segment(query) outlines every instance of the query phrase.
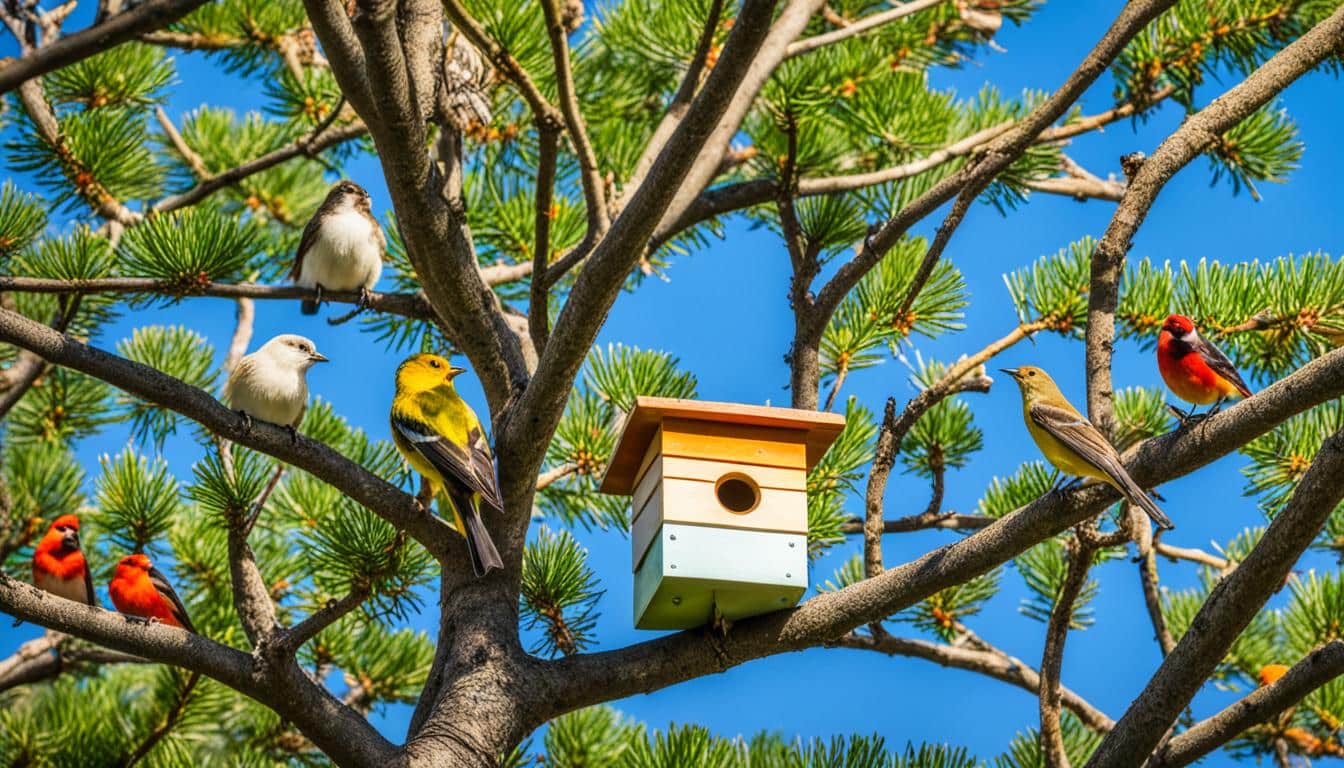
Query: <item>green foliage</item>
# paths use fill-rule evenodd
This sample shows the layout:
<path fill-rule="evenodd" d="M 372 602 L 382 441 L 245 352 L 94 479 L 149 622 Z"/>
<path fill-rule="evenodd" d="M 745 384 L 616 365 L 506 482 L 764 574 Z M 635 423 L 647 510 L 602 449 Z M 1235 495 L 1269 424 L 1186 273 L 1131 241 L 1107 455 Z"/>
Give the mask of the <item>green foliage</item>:
<path fill-rule="evenodd" d="M 1090 260 L 1097 243 L 1090 237 L 1085 237 L 1052 255 L 1044 256 L 1032 265 L 1005 275 L 1005 282 L 1021 323 L 1040 321 L 1046 328 L 1068 337 L 1081 338 L 1085 327 L 1087 306 L 1087 293 L 1090 280 Z"/>
<path fill-rule="evenodd" d="M 31 173 L 39 185 L 49 193 L 53 204 L 68 212 L 74 211 L 76 199 L 94 209 L 111 200 L 126 201 L 153 198 L 160 192 L 164 171 L 143 139 L 147 133 L 147 118 L 142 111 L 110 107 L 65 114 L 59 120 L 61 139 L 58 148 L 48 144 L 25 113 L 19 123 L 22 132 L 6 144 L 12 166 L 18 171 Z"/>
<path fill-rule="evenodd" d="M 0 188 L 0 259 L 6 258 L 21 251 L 29 245 L 46 226 L 46 211 L 39 197 L 25 193 L 8 179 Z"/>
<path fill-rule="evenodd" d="M 1114 403 L 1115 427 L 1113 433 L 1113 444 L 1122 453 L 1142 441 L 1171 431 L 1174 420 L 1166 405 L 1166 393 L 1160 390 L 1132 387 L 1115 392 Z"/>
<path fill-rule="evenodd" d="M 1000 518 L 1024 506 L 1050 491 L 1059 477 L 1058 471 L 1038 459 L 1021 465 L 1016 472 L 1004 478 L 994 477 L 977 506 L 977 513 L 994 518 Z"/>
<path fill-rule="evenodd" d="M 102 472 L 96 483 L 96 497 L 99 523 L 106 531 L 111 548 L 122 555 L 138 552 L 153 554 L 163 551 L 158 541 L 165 536 L 183 510 L 182 495 L 178 482 L 169 472 L 166 462 L 160 457 L 151 460 L 128 447 L 115 457 L 100 456 Z"/>
<path fill-rule="evenodd" d="M 835 570 L 831 579 L 816 587 L 818 592 L 830 592 L 840 590 L 865 579 L 864 565 L 862 557 L 856 554 L 844 562 L 841 567 Z"/>
<path fill-rule="evenodd" d="M 605 354 L 601 348 L 595 348 L 590 355 L 584 377 L 586 387 L 626 414 L 633 409 L 636 397 L 642 395 L 690 399 L 697 397 L 695 375 L 678 368 L 679 360 L 670 354 L 614 344 L 608 346 Z"/>
<path fill-rule="evenodd" d="M 587 565 L 587 552 L 568 531 L 555 533 L 543 525 L 537 532 L 537 538 L 524 549 L 521 583 L 520 611 L 526 630 L 542 629 L 542 635 L 532 649 L 532 653 L 545 653 L 553 657 L 560 654 L 570 655 L 592 645 L 597 618 L 596 604 L 603 593 L 595 573 Z"/>
<path fill-rule="evenodd" d="M 86 500 L 83 493 L 84 472 L 67 447 L 59 443 L 46 441 L 31 443 L 6 442 L 0 457 L 0 481 L 8 494 L 8 513 L 0 516 L 0 553 L 15 555 L 10 563 L 0 557 L 0 569 L 6 569 L 20 562 L 25 566 L 29 565 L 27 546 L 43 534 L 52 520 L 61 515 L 78 513 Z"/>
<path fill-rule="evenodd" d="M 900 460 L 908 470 L 922 477 L 931 478 L 942 473 L 947 468 L 961 468 L 968 463 L 971 455 L 983 448 L 983 434 L 974 424 L 970 406 L 959 396 L 943 398 L 920 416 L 899 446 Z M 944 375 L 946 368 L 938 362 L 929 362 L 913 377 L 924 387 L 931 386 Z"/>
<path fill-rule="evenodd" d="M 112 107 L 141 107 L 163 101 L 166 90 L 174 78 L 174 65 L 161 48 L 132 42 L 111 48 L 94 56 L 72 63 L 53 72 L 45 78 L 44 85 L 48 96 L 54 104 L 80 104 L 86 109 L 98 109 Z"/>
<path fill-rule="evenodd" d="M 829 547 L 844 541 L 843 527 L 850 517 L 844 508 L 845 496 L 859 493 L 859 484 L 863 477 L 862 468 L 872 462 L 877 426 L 870 411 L 852 398 L 847 402 L 845 426 L 828 451 L 808 475 L 808 538 L 809 554 L 815 558 Z"/>
<path fill-rule="evenodd" d="M 920 629 L 934 634 L 949 643 L 960 635 L 962 620 L 979 612 L 987 601 L 997 593 L 1002 574 L 1002 567 L 997 567 L 967 581 L 939 591 L 915 605 L 896 615 L 897 620 L 910 623 Z"/>
<path fill-rule="evenodd" d="M 183 326 L 147 326 L 134 329 L 131 338 L 118 342 L 117 351 L 122 356 L 173 376 L 188 384 L 208 391 L 213 387 L 218 375 L 213 366 L 214 350 L 203 336 Z M 167 436 L 175 432 L 182 418 L 176 412 L 144 401 L 125 393 L 118 393 L 117 398 L 131 424 L 136 439 L 143 443 L 151 443 L 157 448 L 161 448 Z"/>
<path fill-rule="evenodd" d="M 1281 622 L 1286 638 L 1287 649 L 1293 658 L 1300 658 L 1324 643 L 1341 638 L 1344 628 L 1344 581 L 1338 573 L 1327 572 L 1319 575 L 1312 569 L 1304 577 L 1298 576 L 1290 579 L 1291 600 L 1283 612 Z"/>
<path fill-rule="evenodd" d="M 544 740 L 546 763 L 561 768 L 579 768 L 583 766 L 615 765 L 619 762 L 634 740 L 643 738 L 643 727 L 635 724 L 610 707 L 598 706 L 578 710 L 558 717 L 549 724 Z"/>
<path fill-rule="evenodd" d="M 1072 765 L 1083 765 L 1101 743 L 1103 735 L 1087 729 L 1077 717 L 1070 712 L 1062 711 L 1060 721 L 1062 736 L 1066 756 Z M 996 757 L 993 764 L 994 768 L 1044 768 L 1047 763 L 1041 748 L 1041 739 L 1038 731 L 1033 728 L 1015 735 L 1004 754 Z"/>
<path fill-rule="evenodd" d="M 1260 197 L 1254 183 L 1258 181 L 1283 182 L 1290 171 L 1295 170 L 1304 150 L 1304 144 L 1297 140 L 1297 129 L 1285 111 L 1265 106 L 1227 131 L 1208 152 L 1213 172 L 1213 183 L 1217 183 L 1226 174 L 1236 194 L 1244 187 L 1257 202 Z"/>
<path fill-rule="evenodd" d="M 119 248 L 119 255 L 127 276 L 147 277 L 162 281 L 177 292 L 187 293 L 209 281 L 236 280 L 256 251 L 259 232 L 244 222 L 208 208 L 195 208 L 164 215 L 154 216 L 127 232 Z"/>
<path fill-rule="evenodd" d="M 820 344 L 822 376 L 839 376 L 849 371 L 870 367 L 883 361 L 876 349 L 885 344 L 894 355 L 902 341 L 909 342 L 914 333 L 930 338 L 962 328 L 963 309 L 968 303 L 965 282 L 959 271 L 944 259 L 937 263 L 927 283 L 906 312 L 900 312 L 928 244 L 921 238 L 903 238 L 860 282 L 842 303 L 826 327 Z"/>
<path fill-rule="evenodd" d="M 93 435 L 120 419 L 112 412 L 111 387 L 101 380 L 64 368 L 52 368 L 15 406 L 8 418 L 7 436 L 17 443 L 46 442 L 72 443 Z"/>
<path fill-rule="evenodd" d="M 1070 559 L 1067 542 L 1058 538 L 1052 538 L 1030 548 L 1014 559 L 1014 565 L 1023 578 L 1032 596 L 1022 599 L 1018 612 L 1038 621 L 1046 623 L 1064 588 Z M 1084 582 L 1073 604 L 1069 625 L 1070 629 L 1077 630 L 1086 629 L 1096 621 L 1089 605 L 1099 592 L 1100 584 L 1090 574 Z M 1121 550 L 1100 550 L 1093 553 L 1092 566 L 1124 555 Z"/>
<path fill-rule="evenodd" d="M 1290 418 L 1268 433 L 1253 440 L 1241 449 L 1251 460 L 1251 464 L 1241 470 L 1248 478 L 1246 494 L 1258 496 L 1260 509 L 1269 517 L 1277 515 L 1287 503 L 1298 482 L 1310 466 L 1325 439 L 1344 426 L 1344 402 L 1335 401 Z"/>
<path fill-rule="evenodd" d="M 94 280 L 111 275 L 116 265 L 107 240 L 92 234 L 87 227 L 80 226 L 69 237 L 44 239 L 34 248 L 18 255 L 13 261 L 13 271 L 17 274 L 34 277 L 70 281 Z"/>

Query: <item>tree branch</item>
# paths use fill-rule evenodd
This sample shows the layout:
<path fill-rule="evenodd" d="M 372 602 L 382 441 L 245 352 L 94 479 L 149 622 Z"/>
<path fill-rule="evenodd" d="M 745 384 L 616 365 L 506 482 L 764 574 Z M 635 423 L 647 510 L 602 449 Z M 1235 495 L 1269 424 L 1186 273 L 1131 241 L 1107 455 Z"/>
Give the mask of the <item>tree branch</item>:
<path fill-rule="evenodd" d="M 559 130 L 538 119 L 539 140 L 536 189 L 534 249 L 531 273 L 533 277 L 529 290 L 528 327 L 533 346 L 539 354 L 545 347 L 549 333 L 549 284 L 547 276 L 550 254 L 550 231 L 553 213 L 552 209 L 557 160 Z"/>
<path fill-rule="evenodd" d="M 400 529 L 404 529 L 441 562 L 462 561 L 467 557 L 461 537 L 449 533 L 452 526 L 421 508 L 414 498 L 323 444 L 303 436 L 293 439 L 284 428 L 264 422 L 254 422 L 249 430 L 244 420 L 204 391 L 140 363 L 133 362 L 76 341 L 8 310 L 0 310 L 0 339 L 36 353 L 48 361 L 95 376 L 149 402 L 170 409 L 192 419 L 222 437 L 268 454 L 326 481 Z"/>
<path fill-rule="evenodd" d="M 1344 36 L 1344 8 L 1340 8 L 1297 40 L 1281 50 L 1240 83 L 1183 122 L 1133 174 L 1129 185 L 1092 257 L 1086 337 L 1086 360 L 1088 417 L 1107 435 L 1113 422 L 1111 362 L 1119 284 L 1127 252 L 1134 237 L 1163 188 L 1174 175 L 1218 140 L 1219 136 L 1256 111 L 1303 74 L 1311 70 L 1337 51 Z"/>
<path fill-rule="evenodd" d="M 1033 694 L 1039 694 L 1040 686 L 1039 673 L 1024 663 L 995 648 L 991 650 L 980 650 L 888 635 L 877 637 L 850 632 L 830 644 L 836 647 L 876 651 L 891 656 L 901 656 L 925 659 L 941 666 L 977 672 L 1019 687 Z M 1072 690 L 1061 686 L 1059 691 L 1062 704 L 1077 716 L 1091 730 L 1104 733 L 1115 724 L 1111 719 Z"/>
<path fill-rule="evenodd" d="M 292 654 L 323 630 L 358 607 L 368 598 L 370 593 L 367 588 L 355 588 L 339 599 L 330 600 L 320 609 L 311 614 L 301 622 L 278 634 L 278 644 Z"/>
<path fill-rule="evenodd" d="M 147 660 L 176 665 L 210 677 L 258 701 L 293 723 L 337 764 L 391 765 L 397 751 L 370 724 L 304 676 L 292 659 L 284 668 L 261 672 L 250 655 L 196 634 L 162 624 L 134 623 L 123 615 L 59 598 L 0 573 L 0 609 L 17 618 L 88 640 Z"/>
<path fill-rule="evenodd" d="M 1316 649 L 1296 664 L 1281 678 L 1272 684 L 1261 687 L 1209 718 L 1196 724 L 1174 738 L 1147 763 L 1148 768 L 1174 768 L 1192 763 L 1226 743 L 1250 727 L 1266 721 L 1293 706 L 1313 691 L 1344 673 L 1344 642 L 1335 639 Z"/>
<path fill-rule="evenodd" d="M 867 32 L 899 19 L 939 5 L 947 0 L 911 0 L 884 11 L 868 15 L 835 30 L 801 39 L 789 45 L 785 55 L 787 59 L 815 50 Z"/>
<path fill-rule="evenodd" d="M 588 232 L 584 239 L 596 242 L 611 224 L 600 170 L 582 115 L 574 82 L 566 30 L 557 0 L 541 0 L 554 63 L 557 89 L 564 122 L 580 166 L 580 179 L 587 207 L 587 220 Z"/>
<path fill-rule="evenodd" d="M 1160 649 L 1164 658 L 1170 654 L 1175 645 L 1175 641 L 1168 627 L 1162 610 L 1155 551 L 1151 549 L 1140 557 L 1138 568 L 1146 607 Z"/>
<path fill-rule="evenodd" d="M 42 636 L 23 643 L 13 655 L 0 661 L 0 694 L 15 687 L 53 679 L 71 667 L 78 664 L 106 665 L 124 663 L 139 663 L 145 660 L 139 657 L 81 643 L 76 643 L 72 637 L 63 633 L 50 630 Z"/>
<path fill-rule="evenodd" d="M 1326 439 L 1310 467 L 1302 477 L 1286 507 L 1275 518 L 1241 566 L 1217 583 L 1184 635 L 1113 730 L 1095 752 L 1087 765 L 1091 768 L 1132 765 L 1134 756 L 1149 754 L 1265 602 L 1280 589 L 1292 567 L 1324 525 L 1328 517 L 1344 495 L 1344 429 Z"/>
<path fill-rule="evenodd" d="M 967 537 L 846 588 L 813 597 L 796 608 L 737 622 L 726 638 L 704 629 L 679 632 L 612 651 L 581 654 L 545 663 L 536 674 L 534 701 L 541 719 L 582 706 L 654 690 L 755 659 L 830 641 L 861 625 L 884 618 L 944 588 L 961 583 L 1008 560 L 1032 546 L 1104 510 L 1120 497 L 1107 486 L 1099 484 L 1068 491 L 1049 493 Z M 1293 416 L 1344 394 L 1344 348 L 1318 358 L 1248 399 L 1205 420 L 1200 425 L 1152 438 L 1127 452 L 1126 469 L 1139 484 L 1148 488 L 1191 472 L 1236 449 Z"/>
<path fill-rule="evenodd" d="M 934 529 L 973 530 L 983 528 L 994 522 L 994 518 L 982 515 L 964 514 L 953 512 L 937 512 L 932 515 L 926 512 L 882 521 L 882 534 L 911 532 L 919 530 Z M 841 524 L 841 532 L 847 534 L 863 533 L 865 520 L 859 517 L 853 517 Z"/>
<path fill-rule="evenodd" d="M 147 0 L 100 23 L 70 35 L 48 42 L 0 68 L 0 94 L 11 91 L 23 83 L 107 50 L 146 32 L 165 27 L 205 4 L 209 0 Z"/>
<path fill-rule="evenodd" d="M 151 294 L 177 298 L 188 296 L 205 296 L 235 299 L 294 300 L 317 297 L 316 290 L 295 286 L 272 286 L 249 283 L 226 283 L 210 282 L 192 285 L 185 292 L 180 284 L 149 278 L 109 278 L 96 280 L 72 281 L 43 278 L 0 276 L 0 291 L 77 295 L 98 293 L 111 294 Z M 368 307 L 376 311 L 422 320 L 432 320 L 436 317 L 423 294 L 370 293 Z M 324 291 L 320 297 L 325 301 L 344 303 L 359 302 L 359 293 Z"/>
<path fill-rule="evenodd" d="M 977 196 L 995 177 L 1023 154 L 1039 134 L 1064 114 L 1105 70 L 1147 23 L 1175 4 L 1175 0 L 1130 0 L 1108 30 L 1061 87 L 1006 133 L 991 144 L 982 158 L 935 185 L 899 211 L 867 238 L 859 253 L 843 265 L 818 294 L 818 306 L 827 320 L 851 289 L 871 270 L 912 225 L 955 196 L 966 194 Z M 950 215 L 946 227 L 953 219 Z"/>
<path fill-rule="evenodd" d="M 1041 750 L 1046 768 L 1069 768 L 1070 763 L 1066 754 L 1060 722 L 1061 687 L 1060 676 L 1068 631 L 1073 622 L 1074 605 L 1086 581 L 1094 550 L 1081 530 L 1068 542 L 1068 562 L 1066 574 L 1057 594 L 1048 619 L 1040 672 L 1040 694 L 1039 698 Z M 1091 520 L 1079 524 L 1079 529 L 1087 527 Z"/>

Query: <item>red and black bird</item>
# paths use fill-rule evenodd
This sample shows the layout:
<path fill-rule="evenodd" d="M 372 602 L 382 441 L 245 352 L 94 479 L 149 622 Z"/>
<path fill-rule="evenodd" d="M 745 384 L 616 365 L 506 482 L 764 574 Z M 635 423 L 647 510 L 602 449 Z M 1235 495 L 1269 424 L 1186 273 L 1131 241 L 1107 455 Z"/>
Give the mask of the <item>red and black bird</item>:
<path fill-rule="evenodd" d="M 1189 318 L 1173 313 L 1165 320 L 1160 333 L 1157 348 L 1158 367 L 1166 385 L 1181 399 L 1192 404 L 1182 420 L 1192 417 L 1196 405 L 1213 405 L 1208 414 L 1216 413 L 1223 401 L 1233 397 L 1249 397 L 1253 394 L 1227 356 L 1211 343 L 1200 336 Z"/>

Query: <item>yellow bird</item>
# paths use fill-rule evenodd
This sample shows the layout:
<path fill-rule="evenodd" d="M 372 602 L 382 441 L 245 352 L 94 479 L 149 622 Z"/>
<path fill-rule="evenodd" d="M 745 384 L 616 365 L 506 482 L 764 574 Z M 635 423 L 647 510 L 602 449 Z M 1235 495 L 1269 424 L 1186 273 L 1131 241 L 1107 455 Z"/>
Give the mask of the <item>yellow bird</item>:
<path fill-rule="evenodd" d="M 494 458 L 478 417 L 455 390 L 453 379 L 466 370 L 452 366 L 444 357 L 428 354 L 417 354 L 404 361 L 396 371 L 396 387 L 390 415 L 391 431 L 396 448 L 422 477 L 422 487 L 418 499 L 427 509 L 438 491 L 445 492 L 454 514 L 456 526 L 466 539 L 474 572 L 478 577 L 504 565 L 480 516 L 482 503 L 502 514 L 504 507 L 496 476 Z"/>
<path fill-rule="evenodd" d="M 1018 383 L 1021 392 L 1026 426 L 1041 452 L 1052 465 L 1067 475 L 1099 479 L 1112 486 L 1132 503 L 1140 507 L 1161 528 L 1171 529 L 1175 526 L 1148 495 L 1127 473 L 1116 450 L 1094 426 L 1071 405 L 1045 371 L 1032 365 L 1013 369 L 1001 369 Z"/>

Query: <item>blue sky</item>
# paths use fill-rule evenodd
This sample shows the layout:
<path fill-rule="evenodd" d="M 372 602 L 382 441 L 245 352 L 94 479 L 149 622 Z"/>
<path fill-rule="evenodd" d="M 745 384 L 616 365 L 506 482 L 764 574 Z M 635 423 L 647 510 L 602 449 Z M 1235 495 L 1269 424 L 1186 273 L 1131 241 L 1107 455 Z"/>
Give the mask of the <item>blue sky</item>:
<path fill-rule="evenodd" d="M 726 736 L 766 729 L 807 738 L 855 732 L 882 734 L 894 745 L 923 740 L 965 745 L 984 759 L 1002 752 L 1014 733 L 1037 723 L 1035 697 L 1004 683 L 920 661 L 854 651 L 817 649 L 763 660 L 655 693 L 614 702 L 615 707 L 655 728 L 674 722 L 699 722 Z M 672 265 L 666 281 L 652 280 L 617 300 L 600 340 L 670 351 L 698 378 L 703 399 L 786 405 L 788 372 L 783 360 L 791 335 L 787 254 L 774 234 L 738 223 L 728 226 L 725 239 Z M 1280 100 L 1299 124 L 1306 155 L 1286 185 L 1261 184 L 1261 203 L 1223 184 L 1210 188 L 1207 163 L 1199 159 L 1169 183 L 1134 243 L 1131 258 L 1245 261 L 1320 250 L 1337 255 L 1344 247 L 1344 223 L 1338 215 L 1338 176 L 1344 165 L 1344 143 L 1336 140 L 1341 112 L 1338 82 L 1319 73 L 1300 80 Z M 964 332 L 916 345 L 921 355 L 949 361 L 1006 333 L 1016 322 L 1001 275 L 1086 235 L 1100 236 L 1115 206 L 1042 195 L 1006 218 L 984 204 L 975 206 L 944 254 L 966 274 L 971 294 Z M 1063 671 L 1063 682 L 1117 719 L 1161 660 L 1145 614 L 1136 569 L 1125 559 L 1095 569 L 1102 586 L 1094 627 L 1070 635 Z M 1006 94 L 1057 87 L 1091 46 L 1123 3 L 1048 3 L 1023 27 L 1006 26 L 996 39 L 1005 52 L 989 53 L 958 71 L 935 70 L 932 83 L 970 97 L 987 81 Z M 398 361 L 351 325 L 333 329 L 317 319 L 300 317 L 297 302 L 260 302 L 253 347 L 278 332 L 304 333 L 334 360 L 311 373 L 311 389 L 376 437 L 385 437 L 392 371 Z M 1242 459 L 1234 455 L 1162 488 L 1166 510 L 1179 524 L 1168 542 L 1206 548 L 1263 519 L 1243 493 Z M 966 468 L 949 473 L 945 508 L 969 512 L 993 476 L 1007 474 L 1036 453 L 1025 441 L 1016 390 L 1000 383 L 990 394 L 970 396 L 986 444 Z M 628 539 L 619 532 L 580 533 L 605 588 L 597 634 L 602 648 L 614 648 L 655 636 L 632 628 Z M 1119 173 L 1119 155 L 1152 150 L 1181 120 L 1180 108 L 1170 105 L 1142 124 L 1122 123 L 1077 140 L 1067 151 L 1094 174 Z M 1039 664 L 1044 626 L 1017 613 L 1026 590 L 1010 570 L 1001 593 L 970 624 L 978 634 L 1034 666 Z M 124 317 L 103 336 L 107 348 L 142 323 L 185 323 L 208 336 L 221 357 L 232 329 L 232 303 L 206 299 Z M 247 109 L 260 103 L 260 85 L 223 87 L 222 76 L 194 55 L 178 63 L 184 83 L 167 106 L 175 118 L 207 99 Z M 1044 335 L 1034 344 L 1020 344 L 995 361 L 995 367 L 1032 363 L 1048 368 L 1075 402 L 1083 402 L 1082 344 Z M 851 376 L 844 391 L 877 412 L 888 395 L 907 400 L 914 392 L 903 363 L 893 360 Z M 1150 356 L 1122 343 L 1116 357 L 1116 386 L 1162 386 Z M 954 539 L 950 531 L 887 536 L 884 559 L 896 565 Z M 888 487 L 888 517 L 921 511 L 928 498 L 924 481 L 897 473 Z M 86 467 L 126 446 L 126 433 L 113 431 L 77 446 Z M 380 215 L 390 204 L 374 159 L 354 162 L 348 174 L 371 189 Z M 170 440 L 166 455 L 177 476 L 186 478 L 200 451 L 184 437 Z M 820 584 L 859 547 L 856 538 L 813 563 L 809 581 Z M 376 712 L 380 725 L 394 741 L 402 740 L 410 708 L 395 705 Z M 1107 75 L 1081 101 L 1085 114 L 1111 107 L 1112 82 Z M 1175 589 L 1195 583 L 1194 567 L 1161 563 L 1163 584 Z M 1195 701 L 1195 715 L 1207 715 L 1229 702 L 1233 694 L 1208 690 Z M 0 654 L 37 632 L 0 622 Z M 486 408 L 473 379 L 463 389 L 481 414 Z M 1202 103 L 1232 84 L 1210 82 L 1199 91 Z M 433 632 L 436 619 L 430 613 L 414 618 L 414 626 Z M 942 212 L 915 229 L 930 236 Z M 1332 569 L 1333 561 L 1312 555 L 1306 564 Z M 4 40 L 0 55 L 11 54 L 12 40 Z"/>

